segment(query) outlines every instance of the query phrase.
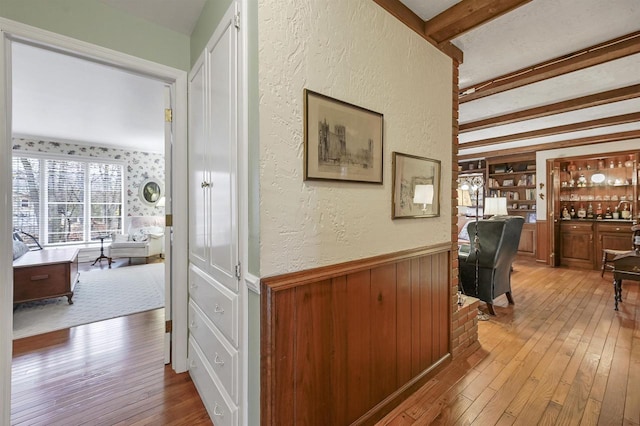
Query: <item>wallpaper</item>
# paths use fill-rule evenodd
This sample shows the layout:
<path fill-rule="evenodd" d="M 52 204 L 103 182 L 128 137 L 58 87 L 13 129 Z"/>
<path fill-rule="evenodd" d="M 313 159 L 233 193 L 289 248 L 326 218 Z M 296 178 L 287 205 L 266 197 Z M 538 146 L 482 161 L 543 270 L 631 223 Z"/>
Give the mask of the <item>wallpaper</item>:
<path fill-rule="evenodd" d="M 125 162 L 125 178 L 126 216 L 151 216 L 164 215 L 164 208 L 146 204 L 140 200 L 139 191 L 140 185 L 147 179 L 152 178 L 158 180 L 164 189 L 164 155 L 159 153 L 153 153 L 95 146 L 58 142 L 37 139 L 13 138 L 13 149 L 28 152 L 37 152 L 54 154 L 117 160 Z"/>

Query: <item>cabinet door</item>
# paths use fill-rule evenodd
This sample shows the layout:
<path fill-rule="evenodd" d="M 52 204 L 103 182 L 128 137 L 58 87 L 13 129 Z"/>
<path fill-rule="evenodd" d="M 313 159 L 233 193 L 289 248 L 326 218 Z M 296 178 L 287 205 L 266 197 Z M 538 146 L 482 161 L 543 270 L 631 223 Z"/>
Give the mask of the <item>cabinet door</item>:
<path fill-rule="evenodd" d="M 523 227 L 518 248 L 518 254 L 529 255 L 535 255 L 536 251 L 536 232 L 535 225 L 529 224 L 524 224 Z"/>
<path fill-rule="evenodd" d="M 561 264 L 563 265 L 579 267 L 591 269 L 594 267 L 594 255 L 593 232 L 591 224 L 587 225 L 577 225 L 561 226 Z"/>
<path fill-rule="evenodd" d="M 208 218 L 210 226 L 209 239 L 209 255 L 206 270 L 216 280 L 234 291 L 238 291 L 238 282 L 235 269 L 238 263 L 237 154 L 238 137 L 237 124 L 238 102 L 237 79 L 237 29 L 229 19 L 225 27 L 219 29 L 207 46 L 207 66 L 209 73 L 207 94 L 210 111 L 209 115 L 210 125 L 207 144 L 208 160 L 208 167 L 210 175 L 208 191 L 210 197 Z"/>
<path fill-rule="evenodd" d="M 206 73 L 204 60 L 202 55 L 194 66 L 189 79 L 189 159 L 189 260 L 204 270 L 207 260 L 208 253 L 207 246 L 208 242 L 207 233 L 208 225 L 206 208 L 208 195 L 207 186 L 209 178 L 206 167 L 206 152 L 207 142 L 206 131 L 207 127 L 206 118 L 206 94 L 205 87 Z"/>
<path fill-rule="evenodd" d="M 596 257 L 597 267 L 599 270 L 602 266 L 602 252 L 604 249 L 625 250 L 632 250 L 632 234 L 629 225 L 610 224 L 606 224 L 598 224 L 598 233 Z"/>

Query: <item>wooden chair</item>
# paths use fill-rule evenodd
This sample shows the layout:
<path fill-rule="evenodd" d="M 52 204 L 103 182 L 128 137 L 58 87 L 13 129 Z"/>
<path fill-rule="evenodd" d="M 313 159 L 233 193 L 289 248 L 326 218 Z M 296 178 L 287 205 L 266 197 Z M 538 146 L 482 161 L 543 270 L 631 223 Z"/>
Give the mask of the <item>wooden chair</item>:
<path fill-rule="evenodd" d="M 631 227 L 632 235 L 632 239 L 631 250 L 626 250 L 604 249 L 603 250 L 601 277 L 603 277 L 606 268 L 613 270 L 613 260 L 618 256 L 629 254 L 640 251 L 640 225 L 635 225 Z"/>

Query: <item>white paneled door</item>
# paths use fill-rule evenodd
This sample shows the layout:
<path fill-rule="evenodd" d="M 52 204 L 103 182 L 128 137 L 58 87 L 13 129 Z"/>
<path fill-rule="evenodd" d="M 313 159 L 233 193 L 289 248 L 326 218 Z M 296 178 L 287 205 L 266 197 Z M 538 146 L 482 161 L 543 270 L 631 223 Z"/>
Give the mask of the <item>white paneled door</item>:
<path fill-rule="evenodd" d="M 189 263 L 189 372 L 215 425 L 232 425 L 242 423 L 241 405 L 242 369 L 238 360 L 243 348 L 240 336 L 243 316 L 243 293 L 239 287 L 240 269 L 239 263 L 238 196 L 238 116 L 239 112 L 238 69 L 239 46 L 238 39 L 239 18 L 238 3 L 233 3 L 192 70 L 189 77 Z"/>

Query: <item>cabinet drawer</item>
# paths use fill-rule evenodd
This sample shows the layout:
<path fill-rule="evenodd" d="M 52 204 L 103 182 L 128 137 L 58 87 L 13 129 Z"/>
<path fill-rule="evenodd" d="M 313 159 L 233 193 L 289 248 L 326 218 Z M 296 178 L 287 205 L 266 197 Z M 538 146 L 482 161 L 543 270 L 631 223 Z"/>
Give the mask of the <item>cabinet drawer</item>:
<path fill-rule="evenodd" d="M 208 367 L 205 357 L 201 349 L 192 337 L 189 340 L 189 372 L 201 398 L 207 409 L 213 423 L 217 426 L 229 426 L 238 424 L 238 409 L 226 393 L 213 373 Z"/>
<path fill-rule="evenodd" d="M 598 223 L 598 231 L 601 233 L 605 232 L 610 233 L 620 233 L 625 234 L 629 236 L 629 240 L 631 241 L 632 231 L 631 232 L 632 223 Z"/>
<path fill-rule="evenodd" d="M 234 347 L 238 347 L 238 323 L 239 319 L 238 306 L 238 296 L 233 293 L 197 267 L 191 264 L 189 274 L 189 295 L 202 311 L 207 318 L 230 340 Z"/>
<path fill-rule="evenodd" d="M 562 232 L 593 232 L 593 223 L 584 223 L 566 222 L 561 223 Z"/>
<path fill-rule="evenodd" d="M 227 340 L 206 317 L 193 301 L 189 304 L 189 330 L 192 337 L 196 340 L 211 368 L 215 373 L 222 383 L 225 389 L 237 405 L 238 402 L 238 388 L 237 384 L 238 370 L 238 353 Z"/>

